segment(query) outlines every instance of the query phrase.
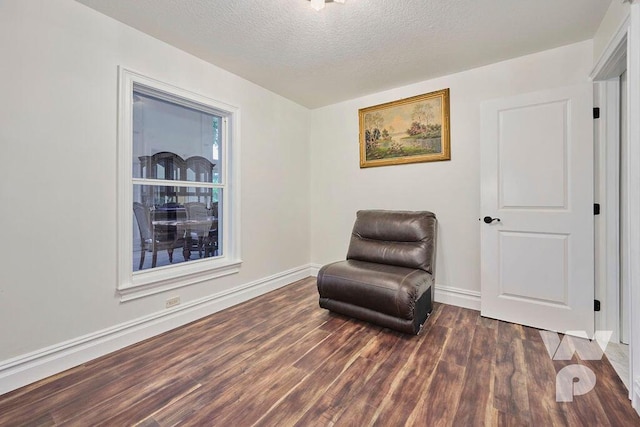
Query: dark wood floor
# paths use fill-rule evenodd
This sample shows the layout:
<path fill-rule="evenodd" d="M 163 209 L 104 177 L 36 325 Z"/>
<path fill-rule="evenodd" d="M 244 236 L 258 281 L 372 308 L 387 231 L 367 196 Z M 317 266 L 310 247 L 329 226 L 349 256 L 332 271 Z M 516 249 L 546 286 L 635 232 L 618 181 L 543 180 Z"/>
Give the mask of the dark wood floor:
<path fill-rule="evenodd" d="M 627 399 L 627 392 L 608 361 L 551 361 L 537 330 L 481 317 L 474 311 L 438 303 L 422 334 L 414 338 L 330 313 L 318 307 L 315 280 L 310 278 L 78 367 L 0 397 L 0 426 L 62 425 L 155 426 L 191 425 L 224 426 L 402 426 L 474 425 L 557 426 L 619 426 L 640 425 L 640 420 Z M 555 372 L 571 362 L 587 365 L 597 374 L 596 388 L 568 403 L 555 402 Z"/>

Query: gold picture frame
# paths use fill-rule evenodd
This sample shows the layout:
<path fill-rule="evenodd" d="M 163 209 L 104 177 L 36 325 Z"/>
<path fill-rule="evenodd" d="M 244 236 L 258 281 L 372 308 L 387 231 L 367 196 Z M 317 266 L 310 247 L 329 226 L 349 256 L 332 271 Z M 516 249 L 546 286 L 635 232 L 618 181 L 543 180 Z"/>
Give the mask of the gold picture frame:
<path fill-rule="evenodd" d="M 413 163 L 450 160 L 449 88 L 370 107 L 359 109 L 359 126 L 360 168 Z"/>

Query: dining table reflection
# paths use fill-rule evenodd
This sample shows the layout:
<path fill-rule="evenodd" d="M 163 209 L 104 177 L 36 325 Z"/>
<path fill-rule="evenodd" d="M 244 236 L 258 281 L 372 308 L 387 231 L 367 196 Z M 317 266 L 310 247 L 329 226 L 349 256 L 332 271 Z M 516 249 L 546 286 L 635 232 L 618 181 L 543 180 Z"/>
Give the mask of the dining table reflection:
<path fill-rule="evenodd" d="M 218 255 L 218 218 L 212 215 L 208 215 L 206 211 L 204 213 L 195 209 L 187 209 L 183 207 L 164 207 L 152 210 L 152 224 L 154 235 L 158 236 L 161 235 L 166 239 L 177 241 L 182 239 L 183 243 L 183 255 L 185 261 L 190 260 L 193 248 L 197 250 L 199 258 L 214 256 Z"/>

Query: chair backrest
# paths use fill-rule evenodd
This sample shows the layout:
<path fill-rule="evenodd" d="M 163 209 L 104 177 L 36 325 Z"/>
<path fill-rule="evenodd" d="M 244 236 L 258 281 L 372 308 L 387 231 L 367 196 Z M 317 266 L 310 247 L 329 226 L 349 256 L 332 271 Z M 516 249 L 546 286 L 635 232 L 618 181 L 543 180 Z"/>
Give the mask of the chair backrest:
<path fill-rule="evenodd" d="M 357 212 L 357 217 L 354 225 L 347 255 L 348 259 L 420 269 L 435 276 L 435 263 L 437 228 L 437 220 L 433 212 L 423 211 L 416 212 L 408 211 L 362 210 Z"/>
<path fill-rule="evenodd" d="M 199 224 L 193 226 L 190 228 L 200 236 L 204 236 L 211 230 L 213 221 L 212 219 L 209 219 L 208 211 L 204 203 L 196 202 L 185 203 L 185 205 L 188 220 L 194 220 L 199 221 Z"/>
<path fill-rule="evenodd" d="M 149 209 L 143 204 L 138 202 L 133 202 L 133 208 L 134 212 L 140 233 L 140 236 L 143 241 L 148 241 L 152 239 L 151 222 Z"/>

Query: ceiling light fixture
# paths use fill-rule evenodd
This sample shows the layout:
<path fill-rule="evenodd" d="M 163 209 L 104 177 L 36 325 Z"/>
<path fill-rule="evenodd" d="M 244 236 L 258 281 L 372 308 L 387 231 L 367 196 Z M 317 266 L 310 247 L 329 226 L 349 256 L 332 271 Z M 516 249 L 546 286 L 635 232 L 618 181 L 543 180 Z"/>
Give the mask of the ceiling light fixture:
<path fill-rule="evenodd" d="M 329 3 L 333 2 L 340 3 L 344 4 L 346 0 L 310 0 L 311 4 L 311 7 L 317 11 L 321 10 L 325 7 L 325 3 Z"/>

